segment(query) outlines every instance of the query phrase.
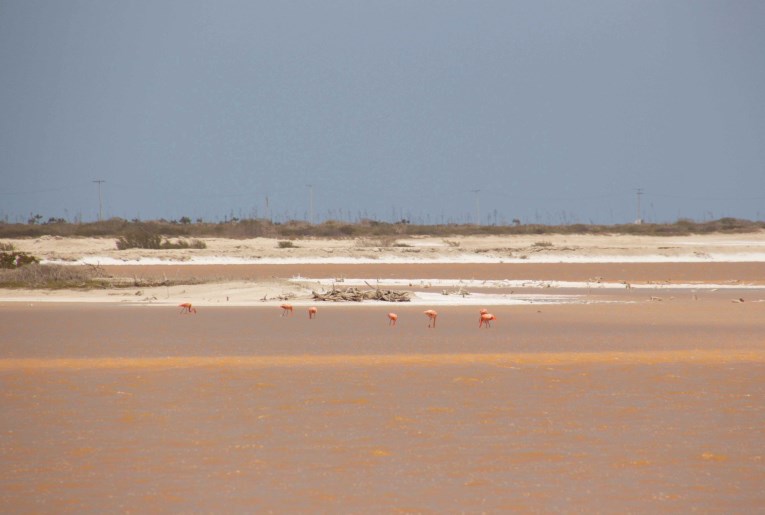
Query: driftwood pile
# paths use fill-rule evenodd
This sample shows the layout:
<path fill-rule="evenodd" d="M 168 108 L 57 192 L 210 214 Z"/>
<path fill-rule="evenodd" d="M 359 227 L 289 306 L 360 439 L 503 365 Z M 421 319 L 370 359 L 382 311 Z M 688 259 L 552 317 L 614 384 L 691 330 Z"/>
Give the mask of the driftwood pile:
<path fill-rule="evenodd" d="M 351 287 L 343 289 L 338 289 L 333 285 L 332 289 L 325 293 L 312 292 L 314 300 L 321 301 L 340 302 L 344 301 L 359 302 L 366 300 L 373 300 L 391 302 L 410 302 L 410 292 L 402 291 L 384 290 L 377 288 L 366 290 L 361 290 L 357 288 Z"/>

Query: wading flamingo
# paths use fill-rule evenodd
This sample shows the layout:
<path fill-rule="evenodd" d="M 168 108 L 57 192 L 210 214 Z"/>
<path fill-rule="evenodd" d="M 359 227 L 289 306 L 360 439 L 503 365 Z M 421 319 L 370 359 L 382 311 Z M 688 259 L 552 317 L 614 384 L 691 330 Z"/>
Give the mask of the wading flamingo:
<path fill-rule="evenodd" d="M 293 308 L 294 307 L 290 304 L 285 303 L 280 306 L 282 310 L 283 310 L 281 315 L 282 317 L 286 316 L 290 316 L 294 314 Z"/>
<path fill-rule="evenodd" d="M 315 307 L 309 307 L 308 309 L 309 319 L 313 319 L 316 316 L 317 312 L 317 308 Z"/>
<path fill-rule="evenodd" d="M 389 326 L 395 326 L 397 321 L 398 315 L 394 313 L 388 313 L 389 322 Z"/>
<path fill-rule="evenodd" d="M 429 322 L 428 327 L 431 328 L 435 328 L 437 315 L 437 312 L 433 310 L 427 310 L 423 313 L 429 318 Z"/>
<path fill-rule="evenodd" d="M 491 326 L 490 322 L 497 319 L 496 318 L 493 314 L 486 313 L 482 313 L 480 319 L 479 324 L 479 328 L 480 328 L 485 324 L 487 328 L 491 327 Z"/>
<path fill-rule="evenodd" d="M 180 313 L 192 313 L 196 314 L 197 312 L 196 308 L 193 307 L 191 303 L 183 303 L 178 306 L 183 308 Z"/>
<path fill-rule="evenodd" d="M 485 308 L 481 308 L 479 312 L 479 323 L 480 325 L 482 315 L 489 313 L 487 312 L 489 311 Z"/>

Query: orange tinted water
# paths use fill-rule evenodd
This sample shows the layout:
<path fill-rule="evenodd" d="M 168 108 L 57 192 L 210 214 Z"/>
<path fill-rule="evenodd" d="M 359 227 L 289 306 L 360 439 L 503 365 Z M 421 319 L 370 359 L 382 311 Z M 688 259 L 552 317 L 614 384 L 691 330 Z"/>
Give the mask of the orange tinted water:
<path fill-rule="evenodd" d="M 439 328 L 430 331 L 420 309 L 399 308 L 399 326 L 388 328 L 386 307 L 322 308 L 317 319 L 280 317 L 278 308 L 205 308 L 195 316 L 178 315 L 173 307 L 0 306 L 0 456 L 0 505 L 8 512 L 154 511 L 395 512 L 417 513 L 527 511 L 623 512 L 672 511 L 755 512 L 765 505 L 765 324 L 757 305 L 703 304 L 560 306 L 506 309 L 491 329 L 478 331 L 475 308 L 439 308 Z"/>

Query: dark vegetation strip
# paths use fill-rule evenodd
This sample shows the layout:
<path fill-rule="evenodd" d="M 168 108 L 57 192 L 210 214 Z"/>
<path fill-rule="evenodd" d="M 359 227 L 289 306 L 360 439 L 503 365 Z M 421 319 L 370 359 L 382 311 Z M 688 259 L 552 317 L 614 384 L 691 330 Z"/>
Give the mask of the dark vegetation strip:
<path fill-rule="evenodd" d="M 673 223 L 651 223 L 606 225 L 584 224 L 554 225 L 530 224 L 498 225 L 451 224 L 441 225 L 419 225 L 406 222 L 391 223 L 366 220 L 355 223 L 328 221 L 318 224 L 312 224 L 302 221 L 275 223 L 262 219 L 246 219 L 215 223 L 200 222 L 194 223 L 185 217 L 178 221 L 130 221 L 118 218 L 97 222 L 75 224 L 62 221 L 20 224 L 0 223 L 0 238 L 17 238 L 47 236 L 78 237 L 114 237 L 129 243 L 131 239 L 143 239 L 159 246 L 186 245 L 193 247 L 201 244 L 196 241 L 173 242 L 162 238 L 190 238 L 215 237 L 235 239 L 261 237 L 290 239 L 309 238 L 329 238 L 433 236 L 512 235 L 575 234 L 609 234 L 655 236 L 674 236 L 716 233 L 741 233 L 756 232 L 765 229 L 765 221 L 753 221 L 731 218 L 700 222 L 683 219 Z"/>

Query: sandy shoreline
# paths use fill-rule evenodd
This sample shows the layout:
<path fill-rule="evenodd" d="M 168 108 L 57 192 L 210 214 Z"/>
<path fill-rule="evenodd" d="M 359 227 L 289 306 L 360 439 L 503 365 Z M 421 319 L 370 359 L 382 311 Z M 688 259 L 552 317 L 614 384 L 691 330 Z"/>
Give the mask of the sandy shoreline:
<path fill-rule="evenodd" d="M 111 265 L 120 264 L 320 264 L 408 263 L 476 263 L 639 262 L 750 262 L 765 261 L 765 231 L 751 234 L 718 234 L 677 237 L 655 237 L 612 235 L 548 235 L 440 237 L 401 237 L 390 243 L 373 238 L 345 239 L 301 239 L 292 241 L 293 248 L 280 248 L 280 240 L 265 238 L 240 239 L 200 238 L 207 245 L 206 249 L 155 250 L 133 249 L 117 251 L 114 238 L 65 238 L 49 236 L 32 239 L 3 240 L 19 250 L 38 256 L 45 262 Z"/>
<path fill-rule="evenodd" d="M 201 282 L 174 286 L 80 291 L 0 290 L 0 302 L 66 302 L 168 305 L 189 302 L 201 306 L 224 305 L 235 306 L 274 305 L 287 299 L 299 305 L 312 302 L 312 291 L 323 291 L 332 287 L 376 287 L 411 291 L 413 304 L 477 304 L 500 305 L 556 300 L 550 296 L 566 290 L 560 302 L 582 302 L 594 291 L 613 293 L 630 287 L 638 300 L 655 295 L 654 290 L 708 291 L 728 289 L 739 298 L 744 295 L 755 300 L 765 296 L 759 292 L 765 285 L 765 233 L 738 235 L 709 235 L 673 238 L 575 235 L 441 238 L 400 238 L 394 246 L 381 247 L 369 240 L 295 240 L 295 248 L 280 248 L 277 240 L 261 238 L 242 240 L 206 238 L 207 249 L 117 251 L 112 238 L 70 238 L 48 237 L 9 241 L 17 250 L 38 256 L 44 263 L 96 264 L 113 277 L 134 278 L 137 285 L 141 279 Z M 472 297 L 454 293 L 468 291 Z"/>

